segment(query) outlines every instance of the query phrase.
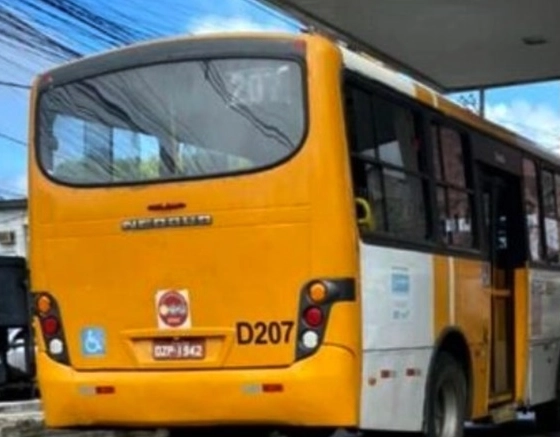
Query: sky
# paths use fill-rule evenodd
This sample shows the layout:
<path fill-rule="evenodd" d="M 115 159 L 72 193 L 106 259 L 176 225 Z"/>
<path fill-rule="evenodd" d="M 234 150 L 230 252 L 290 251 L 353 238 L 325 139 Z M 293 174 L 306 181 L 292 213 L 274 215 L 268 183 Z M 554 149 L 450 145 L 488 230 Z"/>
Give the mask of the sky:
<path fill-rule="evenodd" d="M 193 34 L 207 33 L 215 31 L 260 30 L 281 30 L 296 32 L 301 26 L 298 22 L 262 5 L 255 0 L 157 0 L 74 0 L 75 4 L 83 5 L 113 22 L 118 26 L 133 29 L 139 39 L 188 33 Z M 549 82 L 530 85 L 488 90 L 486 96 L 486 117 L 541 143 L 546 148 L 560 150 L 560 82 Z M 27 131 L 29 92 L 23 89 L 0 86 L 0 182 L 0 197 L 25 197 L 27 192 Z M 33 22 L 51 37 L 64 42 L 81 53 L 89 54 L 120 45 L 106 41 L 103 36 L 67 21 L 53 18 L 46 8 L 38 9 L 36 5 L 44 5 L 40 0 L 3 0 L 1 6 L 20 17 Z M 35 75 L 57 63 L 61 60 L 27 51 L 13 42 L 0 37 L 0 81 L 30 84 Z M 462 94 L 450 96 L 455 100 L 461 102 Z"/>
<path fill-rule="evenodd" d="M 555 81 L 496 88 L 486 91 L 485 117 L 533 140 L 544 147 L 560 154 L 560 82 Z M 461 103 L 461 97 L 468 93 L 449 95 L 455 101 Z"/>

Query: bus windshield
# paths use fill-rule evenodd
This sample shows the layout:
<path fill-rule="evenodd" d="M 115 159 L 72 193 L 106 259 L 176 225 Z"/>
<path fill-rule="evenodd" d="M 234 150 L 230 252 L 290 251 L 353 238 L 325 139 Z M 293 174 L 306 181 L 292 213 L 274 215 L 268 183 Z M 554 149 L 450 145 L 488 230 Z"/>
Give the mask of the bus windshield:
<path fill-rule="evenodd" d="M 41 166 L 54 180 L 73 185 L 106 185 L 176 179 L 199 178 L 251 171 L 271 166 L 287 158 L 297 150 L 305 130 L 305 111 L 302 72 L 298 62 L 281 59 L 235 59 L 229 58 L 156 64 L 118 71 L 64 84 L 48 89 L 40 95 L 38 107 L 38 153 Z"/>

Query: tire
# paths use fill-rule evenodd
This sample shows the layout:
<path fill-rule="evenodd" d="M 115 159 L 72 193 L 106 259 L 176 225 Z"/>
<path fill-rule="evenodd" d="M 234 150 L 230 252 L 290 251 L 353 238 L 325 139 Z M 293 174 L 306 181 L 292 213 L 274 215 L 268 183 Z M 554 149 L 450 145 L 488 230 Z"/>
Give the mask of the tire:
<path fill-rule="evenodd" d="M 461 366 L 454 357 L 444 351 L 437 354 L 427 393 L 425 425 L 425 437 L 463 437 L 466 412 L 467 396 L 467 383 L 465 374 Z"/>

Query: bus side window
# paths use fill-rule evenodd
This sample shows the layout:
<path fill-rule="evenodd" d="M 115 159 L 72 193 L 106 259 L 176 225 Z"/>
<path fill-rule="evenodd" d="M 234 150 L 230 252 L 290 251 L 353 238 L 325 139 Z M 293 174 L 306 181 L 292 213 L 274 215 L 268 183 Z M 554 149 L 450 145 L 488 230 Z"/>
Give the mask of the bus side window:
<path fill-rule="evenodd" d="M 381 193 L 379 170 L 374 164 L 363 158 L 375 158 L 373 132 L 371 99 L 369 93 L 357 88 L 349 88 L 347 95 L 347 127 L 349 139 L 351 156 L 351 167 L 354 193 L 355 197 L 365 200 L 369 205 L 372 215 L 372 227 L 361 227 L 362 232 L 367 233 L 385 228 L 385 215 L 383 199 Z M 361 203 L 356 205 L 358 217 L 362 217 L 367 214 Z"/>
<path fill-rule="evenodd" d="M 529 247 L 531 260 L 538 261 L 542 259 L 542 249 L 540 237 L 540 209 L 538 195 L 536 169 L 534 161 L 525 158 L 523 161 L 524 187 L 524 192 L 525 208 L 527 231 L 529 239 Z"/>
<path fill-rule="evenodd" d="M 417 116 L 413 111 L 376 96 L 364 89 L 348 86 L 347 91 L 347 119 L 355 196 L 366 199 L 372 209 L 374 228 L 370 229 L 361 228 L 362 234 L 367 234 L 371 232 L 382 233 L 395 238 L 417 241 L 426 239 L 430 237 L 425 201 L 428 191 L 427 176 L 424 172 L 423 151 L 417 128 Z"/>
<path fill-rule="evenodd" d="M 556 256 L 554 262 L 556 263 L 560 263 L 560 175 L 555 173 L 554 178 L 556 208 L 556 212 L 557 216 L 556 225 L 557 230 L 556 239 Z"/>
<path fill-rule="evenodd" d="M 557 196 L 555 184 L 555 179 L 554 174 L 550 171 L 542 169 L 541 174 L 541 181 L 543 204 L 545 240 L 546 252 L 546 261 L 553 263 L 558 263 L 559 259 L 558 234 L 559 230 L 556 200 Z"/>
<path fill-rule="evenodd" d="M 454 129 L 434 123 L 431 124 L 431 131 L 434 148 L 433 156 L 436 182 L 436 195 L 441 239 L 444 244 L 458 247 L 471 248 L 476 244 L 473 233 L 473 216 L 474 192 L 466 173 L 465 144 L 463 136 Z"/>

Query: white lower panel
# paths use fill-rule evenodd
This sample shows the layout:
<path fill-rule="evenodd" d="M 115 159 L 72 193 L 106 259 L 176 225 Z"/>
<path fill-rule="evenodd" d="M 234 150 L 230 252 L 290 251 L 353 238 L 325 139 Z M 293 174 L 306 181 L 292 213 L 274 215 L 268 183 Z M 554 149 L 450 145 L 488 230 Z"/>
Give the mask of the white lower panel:
<path fill-rule="evenodd" d="M 431 254 L 398 249 L 381 247 L 360 243 L 363 339 L 363 350 L 389 350 L 430 347 L 434 344 L 434 297 L 433 258 Z"/>
<path fill-rule="evenodd" d="M 558 365 L 560 346 L 560 340 L 556 339 L 543 342 L 533 343 L 530 346 L 529 376 L 528 387 L 528 404 L 535 405 L 553 400 L 555 397 L 556 377 Z"/>
<path fill-rule="evenodd" d="M 531 405 L 537 405 L 554 399 L 555 395 L 556 379 L 560 350 L 560 276 L 557 271 L 551 271 L 532 269 L 530 273 L 530 286 L 529 301 L 530 313 L 529 328 L 530 332 L 529 349 L 529 362 L 527 380 L 527 402 Z"/>
<path fill-rule="evenodd" d="M 393 431 L 421 431 L 423 423 L 423 413 L 425 389 L 430 359 L 434 348 L 423 348 L 421 349 L 413 349 L 365 351 L 363 358 L 363 375 L 361 401 L 360 428 Z M 407 369 L 413 370 L 413 375 L 407 375 Z M 385 372 L 390 371 L 389 377 L 383 378 Z"/>
<path fill-rule="evenodd" d="M 530 338 L 532 341 L 545 340 L 556 338 L 560 338 L 560 299 L 560 276 L 557 271 L 530 270 L 530 299 L 529 303 L 530 307 Z"/>

